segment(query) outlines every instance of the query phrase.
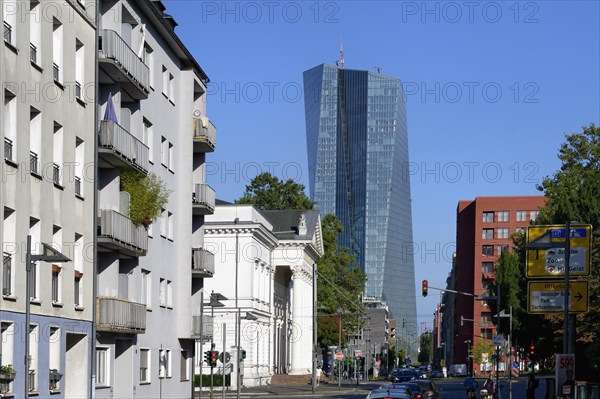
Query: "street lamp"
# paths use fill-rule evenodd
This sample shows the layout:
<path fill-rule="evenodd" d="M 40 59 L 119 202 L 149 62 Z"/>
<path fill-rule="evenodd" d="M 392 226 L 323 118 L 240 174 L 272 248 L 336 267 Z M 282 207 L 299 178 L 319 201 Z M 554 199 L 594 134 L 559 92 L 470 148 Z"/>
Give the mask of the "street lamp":
<path fill-rule="evenodd" d="M 30 345 L 29 340 L 30 318 L 30 302 L 31 300 L 30 283 L 32 268 L 34 263 L 39 261 L 60 263 L 69 262 L 72 260 L 70 259 L 47 243 L 41 243 L 43 250 L 42 255 L 33 255 L 31 252 L 31 236 L 27 235 L 26 262 L 26 296 L 25 301 L 26 305 L 25 326 L 26 324 L 25 345 L 25 356 L 24 361 L 26 373 L 25 372 L 24 385 L 25 389 L 24 396 L 25 399 L 29 399 L 29 383 L 30 361 Z"/>

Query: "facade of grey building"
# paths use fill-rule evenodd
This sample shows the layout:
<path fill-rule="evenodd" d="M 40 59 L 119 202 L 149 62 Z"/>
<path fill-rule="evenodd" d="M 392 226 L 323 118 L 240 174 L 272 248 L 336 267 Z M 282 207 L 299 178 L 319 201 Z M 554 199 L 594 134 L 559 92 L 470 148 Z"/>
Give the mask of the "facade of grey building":
<path fill-rule="evenodd" d="M 12 365 L 15 374 L 3 373 L 0 388 L 2 396 L 25 397 L 26 381 L 29 394 L 39 397 L 68 398 L 89 397 L 92 389 L 90 378 L 93 369 L 92 352 L 93 345 L 92 323 L 95 304 L 93 294 L 94 271 L 93 264 L 94 221 L 95 86 L 95 55 L 96 37 L 95 12 L 88 9 L 79 1 L 44 2 L 40 1 L 2 0 L 3 43 L 0 47 L 0 74 L 2 102 L 0 121 L 2 140 L 0 145 L 3 156 L 0 198 L 2 222 L 0 228 L 3 256 L 1 279 L 0 318 L 2 335 L 0 353 L 2 366 Z M 26 268 L 27 236 L 31 236 L 31 254 L 42 254 L 42 243 L 47 243 L 67 256 L 72 261 L 60 263 L 36 262 L 29 275 L 31 297 L 26 299 Z M 29 341 L 29 375 L 25 365 L 25 340 Z M 30 325 L 26 327 L 26 301 L 30 302 Z"/>
<path fill-rule="evenodd" d="M 168 15 L 161 1 L 99 1 L 99 106 L 100 112 L 98 158 L 99 191 L 98 196 L 98 304 L 96 362 L 96 398 L 166 397 L 175 398 L 190 397 L 193 387 L 195 341 L 202 337 L 199 321 L 203 280 L 214 273 L 214 257 L 203 248 L 203 217 L 215 211 L 215 193 L 205 182 L 205 155 L 215 149 L 216 129 L 206 115 L 206 94 L 207 76 L 174 32 L 177 23 Z M 145 176 L 157 176 L 165 185 L 170 195 L 159 217 L 146 226 L 133 223 L 130 205 L 135 194 L 125 192 L 121 184 L 123 176 L 133 170 Z M 111 101 L 115 112 L 109 110 Z"/>
<path fill-rule="evenodd" d="M 334 212 L 345 227 L 339 245 L 347 247 L 356 256 L 357 264 L 368 276 L 364 296 L 386 302 L 395 320 L 405 319 L 410 325 L 416 326 L 416 300 L 415 296 L 410 183 L 409 176 L 403 171 L 408 162 L 408 137 L 406 121 L 406 104 L 400 79 L 368 71 L 342 69 L 329 65 L 321 65 L 304 72 L 305 114 L 307 138 L 310 196 L 323 215 Z"/>

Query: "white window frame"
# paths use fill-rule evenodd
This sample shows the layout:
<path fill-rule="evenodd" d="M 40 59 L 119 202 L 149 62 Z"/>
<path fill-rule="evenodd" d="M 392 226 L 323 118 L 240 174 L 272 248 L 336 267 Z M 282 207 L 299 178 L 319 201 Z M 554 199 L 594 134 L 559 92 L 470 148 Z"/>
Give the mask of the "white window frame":
<path fill-rule="evenodd" d="M 142 347 L 141 349 L 140 347 L 140 373 L 139 377 L 140 379 L 140 383 L 145 384 L 151 383 L 152 378 L 151 375 L 151 349 L 146 347 Z M 146 355 L 146 366 L 147 364 L 145 375 L 146 379 L 142 379 L 142 354 L 145 353 Z"/>
<path fill-rule="evenodd" d="M 142 303 L 146 305 L 146 310 L 151 310 L 152 306 L 151 302 L 152 296 L 152 281 L 151 272 L 142 268 L 141 274 L 142 272 L 142 286 L 141 299 Z"/>
<path fill-rule="evenodd" d="M 96 387 L 110 387 L 110 371 L 111 353 L 109 347 L 98 346 L 96 349 L 96 366 L 95 364 L 96 372 Z M 103 374 L 99 372 L 99 366 L 103 366 Z M 104 364 L 100 365 L 101 358 L 104 358 Z M 104 375 L 104 381 L 100 380 L 100 376 Z M 99 356 L 100 352 L 104 355 Z"/>

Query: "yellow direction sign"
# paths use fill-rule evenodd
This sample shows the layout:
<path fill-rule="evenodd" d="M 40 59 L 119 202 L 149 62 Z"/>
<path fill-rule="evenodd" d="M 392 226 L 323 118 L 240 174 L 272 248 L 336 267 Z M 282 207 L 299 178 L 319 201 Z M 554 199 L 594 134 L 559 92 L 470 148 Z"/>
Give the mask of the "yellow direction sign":
<path fill-rule="evenodd" d="M 565 286 L 564 282 L 559 282 L 555 280 L 550 280 L 546 281 L 528 281 L 528 312 L 536 314 L 557 313 L 562 313 L 564 310 L 564 290 Z M 588 312 L 588 281 L 575 280 L 569 282 L 570 298 L 569 312 L 572 313 Z"/>
<path fill-rule="evenodd" d="M 546 225 L 544 226 L 530 226 L 527 230 L 527 245 L 538 245 L 539 249 L 527 248 L 527 277 L 564 277 L 565 265 L 565 249 L 556 247 L 566 243 L 566 236 L 565 225 Z M 591 246 L 591 225 L 570 225 L 570 261 L 569 274 L 574 277 L 581 276 L 589 276 L 590 272 Z"/>

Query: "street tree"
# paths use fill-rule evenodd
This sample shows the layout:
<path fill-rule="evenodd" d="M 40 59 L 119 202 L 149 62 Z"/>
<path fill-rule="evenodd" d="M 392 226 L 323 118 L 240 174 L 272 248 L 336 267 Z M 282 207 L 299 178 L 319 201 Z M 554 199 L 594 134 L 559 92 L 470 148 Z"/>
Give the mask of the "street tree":
<path fill-rule="evenodd" d="M 290 179 L 283 181 L 267 172 L 264 172 L 253 178 L 249 185 L 246 185 L 244 195 L 234 202 L 237 204 L 250 204 L 262 210 L 285 210 L 289 209 L 304 210 L 308 210 L 313 209 L 315 204 L 305 195 L 305 186 Z"/>

